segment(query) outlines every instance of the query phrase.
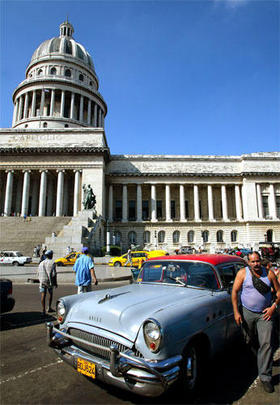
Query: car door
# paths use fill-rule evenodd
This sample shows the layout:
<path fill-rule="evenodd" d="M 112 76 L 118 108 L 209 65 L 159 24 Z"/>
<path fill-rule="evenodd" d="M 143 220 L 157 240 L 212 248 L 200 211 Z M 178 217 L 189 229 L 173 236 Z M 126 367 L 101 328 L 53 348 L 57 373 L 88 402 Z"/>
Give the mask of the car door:
<path fill-rule="evenodd" d="M 234 319 L 233 310 L 231 299 L 231 293 L 233 284 L 237 271 L 234 263 L 225 263 L 217 266 L 220 277 L 222 281 L 223 287 L 224 292 L 225 291 L 226 295 L 226 299 L 224 303 L 225 314 L 226 318 L 226 338 L 229 339 L 235 336 L 239 329 Z"/>

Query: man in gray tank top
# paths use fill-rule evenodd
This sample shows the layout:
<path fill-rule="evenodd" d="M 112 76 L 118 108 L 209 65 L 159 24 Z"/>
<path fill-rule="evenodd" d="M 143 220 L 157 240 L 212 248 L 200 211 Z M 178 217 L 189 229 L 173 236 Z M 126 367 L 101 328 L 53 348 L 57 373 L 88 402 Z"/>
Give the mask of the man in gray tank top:
<path fill-rule="evenodd" d="M 272 383 L 272 374 L 273 352 L 272 338 L 273 322 L 272 318 L 280 301 L 280 286 L 273 272 L 261 266 L 261 259 L 258 252 L 254 252 L 248 255 L 248 267 L 240 269 L 236 276 L 232 291 L 232 302 L 234 313 L 234 317 L 237 325 L 243 326 L 250 336 L 252 336 L 257 333 L 259 344 L 257 359 L 259 376 L 265 391 L 269 393 L 275 392 Z M 270 287 L 273 287 L 277 294 L 275 302 L 271 303 L 271 289 L 266 292 L 261 292 L 254 286 L 253 281 L 254 276 Z M 238 294 L 241 290 L 241 308 L 238 307 Z"/>

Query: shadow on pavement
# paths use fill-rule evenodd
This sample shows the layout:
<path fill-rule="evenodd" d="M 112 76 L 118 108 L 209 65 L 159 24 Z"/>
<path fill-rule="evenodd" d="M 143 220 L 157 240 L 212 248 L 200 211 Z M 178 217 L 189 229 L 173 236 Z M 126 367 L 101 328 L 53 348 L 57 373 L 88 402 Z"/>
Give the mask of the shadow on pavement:
<path fill-rule="evenodd" d="M 44 318 L 41 314 L 41 312 L 12 312 L 14 313 L 1 314 L 0 319 L 0 331 L 8 330 L 13 329 L 41 324 L 50 321 L 55 320 L 54 316 L 47 314 Z"/>
<path fill-rule="evenodd" d="M 240 399 L 247 391 L 257 376 L 256 358 L 246 346 L 242 345 L 236 345 L 234 349 L 228 349 L 215 358 L 209 366 L 208 373 L 206 373 L 205 380 L 196 396 L 192 398 L 183 393 L 183 391 L 179 385 L 175 385 L 163 396 L 156 398 L 149 398 L 141 397 L 97 381 L 94 383 L 99 385 L 108 392 L 120 399 L 136 404 L 153 404 L 157 405 L 168 404 L 230 404 Z"/>

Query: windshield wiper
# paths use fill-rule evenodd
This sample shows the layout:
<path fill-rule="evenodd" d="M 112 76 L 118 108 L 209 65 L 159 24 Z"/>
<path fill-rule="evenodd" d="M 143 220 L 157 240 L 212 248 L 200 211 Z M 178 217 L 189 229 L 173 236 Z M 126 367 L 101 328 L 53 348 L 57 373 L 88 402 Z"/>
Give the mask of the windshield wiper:
<path fill-rule="evenodd" d="M 179 277 L 175 277 L 167 276 L 167 278 L 168 278 L 175 281 L 180 284 L 186 287 L 187 285 L 186 283 L 182 281 Z"/>

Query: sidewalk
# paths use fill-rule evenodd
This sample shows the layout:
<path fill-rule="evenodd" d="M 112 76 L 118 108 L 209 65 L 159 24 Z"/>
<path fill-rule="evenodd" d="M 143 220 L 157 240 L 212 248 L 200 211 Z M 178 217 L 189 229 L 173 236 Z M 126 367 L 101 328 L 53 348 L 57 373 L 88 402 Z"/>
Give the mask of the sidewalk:
<path fill-rule="evenodd" d="M 37 274 L 37 266 L 32 266 L 17 267 L 9 266 L 0 266 L 0 278 L 6 278 L 10 279 L 14 283 L 18 284 L 31 283 L 38 282 Z M 95 264 L 95 270 L 96 276 L 99 282 L 121 281 L 124 280 L 132 280 L 132 273 L 130 268 L 117 267 L 113 267 L 105 265 L 101 265 Z M 75 274 L 71 265 L 66 267 L 57 267 L 57 278 L 58 284 L 74 284 L 75 280 Z"/>

